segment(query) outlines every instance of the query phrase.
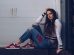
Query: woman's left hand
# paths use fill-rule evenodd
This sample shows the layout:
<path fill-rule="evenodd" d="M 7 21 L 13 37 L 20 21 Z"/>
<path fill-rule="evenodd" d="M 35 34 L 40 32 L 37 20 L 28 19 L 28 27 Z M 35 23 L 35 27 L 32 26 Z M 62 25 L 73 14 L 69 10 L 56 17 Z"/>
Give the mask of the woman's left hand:
<path fill-rule="evenodd" d="M 57 54 L 58 54 L 64 49 L 59 48 L 57 50 Z"/>

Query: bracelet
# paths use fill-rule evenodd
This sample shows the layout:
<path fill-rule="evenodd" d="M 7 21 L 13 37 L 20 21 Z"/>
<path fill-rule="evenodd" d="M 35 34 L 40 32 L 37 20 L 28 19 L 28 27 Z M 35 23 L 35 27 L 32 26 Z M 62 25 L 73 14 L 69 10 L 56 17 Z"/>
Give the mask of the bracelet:
<path fill-rule="evenodd" d="M 44 17 L 44 14 L 41 15 Z"/>
<path fill-rule="evenodd" d="M 42 16 L 44 17 L 46 14 L 47 13 L 43 13 Z"/>

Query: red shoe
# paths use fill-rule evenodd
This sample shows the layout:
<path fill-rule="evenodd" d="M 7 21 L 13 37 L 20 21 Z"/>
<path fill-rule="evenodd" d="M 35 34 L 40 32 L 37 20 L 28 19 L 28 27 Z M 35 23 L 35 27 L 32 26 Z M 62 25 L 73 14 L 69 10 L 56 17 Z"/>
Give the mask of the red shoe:
<path fill-rule="evenodd" d="M 14 43 L 9 44 L 11 45 L 4 47 L 7 48 L 20 48 L 20 46 Z"/>
<path fill-rule="evenodd" d="M 32 48 L 36 47 L 32 44 L 28 43 L 25 45 L 21 47 L 24 48 L 31 48 L 32 46 Z"/>

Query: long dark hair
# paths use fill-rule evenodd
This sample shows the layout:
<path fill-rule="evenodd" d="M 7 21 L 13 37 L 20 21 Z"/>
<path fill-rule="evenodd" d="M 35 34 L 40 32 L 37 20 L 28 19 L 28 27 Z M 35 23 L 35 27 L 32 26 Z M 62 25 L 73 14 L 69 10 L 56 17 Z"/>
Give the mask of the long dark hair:
<path fill-rule="evenodd" d="M 44 28 L 45 35 L 52 35 L 52 32 L 55 32 L 55 28 L 54 30 L 55 26 L 54 23 L 57 18 L 58 20 L 58 18 L 57 14 L 55 10 L 50 8 L 47 8 L 46 11 L 46 18 Z M 49 18 L 48 20 L 48 17 L 47 12 L 49 11 L 52 12 L 53 16 L 52 22 Z"/>

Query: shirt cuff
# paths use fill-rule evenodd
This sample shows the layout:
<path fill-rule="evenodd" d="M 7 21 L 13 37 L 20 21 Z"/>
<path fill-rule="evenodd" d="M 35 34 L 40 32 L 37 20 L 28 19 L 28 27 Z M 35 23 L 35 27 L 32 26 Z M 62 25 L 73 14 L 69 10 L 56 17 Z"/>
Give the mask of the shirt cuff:
<path fill-rule="evenodd" d="M 63 45 L 58 45 L 58 48 L 63 49 Z"/>

